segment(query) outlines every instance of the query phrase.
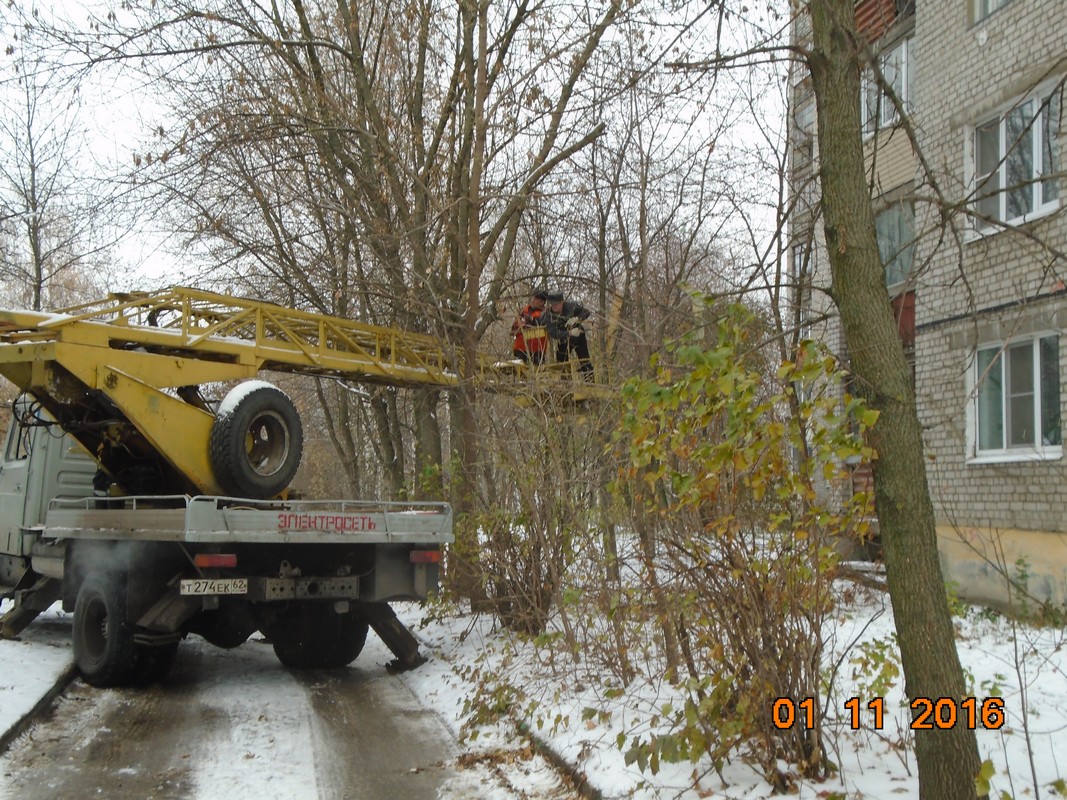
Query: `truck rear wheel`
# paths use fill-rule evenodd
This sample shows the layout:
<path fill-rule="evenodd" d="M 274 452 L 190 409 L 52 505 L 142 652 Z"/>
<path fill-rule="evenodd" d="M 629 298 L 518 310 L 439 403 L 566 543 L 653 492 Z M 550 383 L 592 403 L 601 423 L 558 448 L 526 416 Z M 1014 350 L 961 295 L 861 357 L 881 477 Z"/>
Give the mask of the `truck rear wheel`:
<path fill-rule="evenodd" d="M 235 496 L 267 499 L 277 495 L 289 486 L 299 466 L 302 450 L 302 428 L 296 408 L 286 394 L 270 384 L 260 381 L 249 381 L 235 387 L 222 402 L 211 432 L 209 449 L 211 462 L 217 481 L 224 491 Z"/>
<path fill-rule="evenodd" d="M 305 603 L 293 607 L 264 631 L 271 640 L 276 655 L 281 663 L 288 667 L 296 669 L 330 669 L 344 667 L 356 659 L 363 648 L 368 631 L 368 624 L 353 613 L 337 613 L 326 603 Z"/>
<path fill-rule="evenodd" d="M 89 576 L 82 585 L 76 599 L 73 621 L 73 644 L 75 661 L 84 680 L 92 686 L 101 687 L 119 686 L 128 683 L 138 669 L 139 661 L 138 647 L 133 638 L 133 627 L 126 619 L 125 584 L 119 579 L 107 580 L 97 576 Z"/>

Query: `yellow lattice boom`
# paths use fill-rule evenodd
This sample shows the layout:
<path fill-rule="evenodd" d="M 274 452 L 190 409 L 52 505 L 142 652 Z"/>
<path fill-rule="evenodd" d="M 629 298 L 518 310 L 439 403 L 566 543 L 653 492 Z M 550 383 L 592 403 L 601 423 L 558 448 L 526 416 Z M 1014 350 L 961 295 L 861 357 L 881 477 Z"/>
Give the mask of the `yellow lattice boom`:
<path fill-rule="evenodd" d="M 434 337 L 258 301 L 187 288 L 177 287 L 149 293 L 121 293 L 49 314 L 26 312 L 0 312 L 0 325 L 6 341 L 85 341 L 114 349 L 147 348 L 150 352 L 241 365 L 258 370 L 285 371 L 399 385 L 427 384 L 445 387 L 457 384 L 457 371 L 440 342 Z M 492 368 L 487 364 L 478 364 L 481 372 Z"/>
<path fill-rule="evenodd" d="M 258 370 L 282 371 L 398 386 L 432 385 L 447 388 L 458 384 L 460 369 L 453 352 L 437 337 L 254 300 L 183 287 L 174 287 L 154 292 L 114 293 L 105 298 L 49 313 L 0 311 L 0 342 L 84 341 L 116 349 L 143 347 L 152 352 L 248 366 Z M 482 388 L 523 391 L 514 379 L 516 365 L 479 354 L 474 367 L 475 377 Z"/>
<path fill-rule="evenodd" d="M 106 298 L 51 313 L 0 310 L 0 373 L 33 395 L 93 453 L 119 443 L 147 459 L 154 450 L 175 470 L 166 483 L 182 491 L 218 493 L 205 447 L 190 446 L 190 442 L 207 442 L 215 414 L 181 389 L 208 383 L 247 379 L 267 370 L 399 386 L 455 387 L 462 372 L 451 351 L 437 337 L 190 288 L 175 287 L 155 292 L 112 294 Z M 531 384 L 513 363 L 479 356 L 472 372 L 481 388 L 529 395 Z M 579 391 L 557 371 L 542 370 L 537 389 L 579 398 Z M 110 422 L 109 407 L 116 407 L 139 434 Z M 582 385 L 581 398 L 595 397 L 600 388 Z"/>

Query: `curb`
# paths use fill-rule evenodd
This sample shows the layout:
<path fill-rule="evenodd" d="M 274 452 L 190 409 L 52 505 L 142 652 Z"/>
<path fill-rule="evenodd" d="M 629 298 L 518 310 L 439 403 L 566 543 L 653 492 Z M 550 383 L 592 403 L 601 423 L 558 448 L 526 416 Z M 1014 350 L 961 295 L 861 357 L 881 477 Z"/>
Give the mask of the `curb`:
<path fill-rule="evenodd" d="M 545 759 L 553 769 L 571 784 L 577 793 L 585 800 L 605 800 L 602 792 L 591 785 L 583 771 L 575 764 L 569 761 L 560 753 L 556 751 L 546 742 L 536 735 L 530 725 L 509 712 L 507 715 L 517 734 L 529 742 L 533 751 Z M 435 647 L 417 632 L 413 630 L 411 633 L 421 646 L 438 658 Z M 449 669 L 455 670 L 449 665 Z"/>
<path fill-rule="evenodd" d="M 552 748 L 535 734 L 526 722 L 518 721 L 512 717 L 518 732 L 529 740 L 534 750 L 544 758 L 562 775 L 569 779 L 578 793 L 586 800 L 604 800 L 602 792 L 591 785 L 588 781 L 584 772 Z"/>
<path fill-rule="evenodd" d="M 0 755 L 4 754 L 12 742 L 32 725 L 38 716 L 51 707 L 56 698 L 66 689 L 78 673 L 75 663 L 71 662 L 58 676 L 54 684 L 37 702 L 34 706 L 8 729 L 0 734 Z"/>

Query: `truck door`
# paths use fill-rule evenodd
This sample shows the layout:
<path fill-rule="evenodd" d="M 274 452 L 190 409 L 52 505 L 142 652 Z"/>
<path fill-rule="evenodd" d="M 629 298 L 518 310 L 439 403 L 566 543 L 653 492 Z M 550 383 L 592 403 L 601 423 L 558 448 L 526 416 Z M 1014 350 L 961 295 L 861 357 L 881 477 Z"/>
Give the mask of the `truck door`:
<path fill-rule="evenodd" d="M 26 489 L 30 453 L 34 429 L 20 425 L 12 418 L 0 465 L 0 552 L 10 555 L 23 555 L 22 550 L 23 545 L 21 530 L 24 522 Z"/>

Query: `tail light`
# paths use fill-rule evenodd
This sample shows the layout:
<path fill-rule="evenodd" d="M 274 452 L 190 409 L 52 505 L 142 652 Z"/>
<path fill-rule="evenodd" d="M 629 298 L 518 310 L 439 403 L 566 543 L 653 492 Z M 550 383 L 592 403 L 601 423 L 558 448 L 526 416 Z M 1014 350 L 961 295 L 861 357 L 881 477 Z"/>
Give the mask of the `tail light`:
<path fill-rule="evenodd" d="M 431 550 L 412 550 L 409 555 L 410 563 L 416 564 L 423 563 L 440 563 L 441 559 L 441 552 L 438 548 Z"/>
<path fill-rule="evenodd" d="M 199 553 L 194 556 L 193 563 L 198 568 L 235 568 L 237 565 L 237 554 Z"/>

